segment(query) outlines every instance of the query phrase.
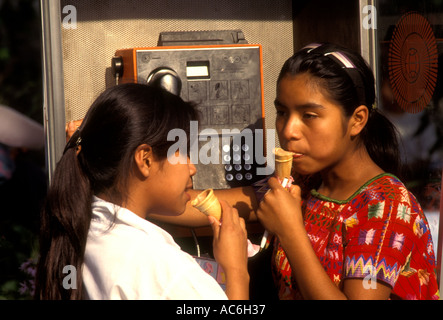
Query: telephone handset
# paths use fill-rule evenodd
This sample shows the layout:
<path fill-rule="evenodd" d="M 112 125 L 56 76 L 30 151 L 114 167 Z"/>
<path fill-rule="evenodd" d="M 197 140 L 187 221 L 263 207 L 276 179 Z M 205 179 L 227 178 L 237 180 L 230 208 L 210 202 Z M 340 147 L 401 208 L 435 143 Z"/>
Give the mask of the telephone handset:
<path fill-rule="evenodd" d="M 182 86 L 182 82 L 178 74 L 174 70 L 164 67 L 160 67 L 162 68 L 158 68 L 151 72 L 147 79 L 147 84 L 150 84 L 162 87 L 168 91 L 176 95 L 180 96 Z"/>

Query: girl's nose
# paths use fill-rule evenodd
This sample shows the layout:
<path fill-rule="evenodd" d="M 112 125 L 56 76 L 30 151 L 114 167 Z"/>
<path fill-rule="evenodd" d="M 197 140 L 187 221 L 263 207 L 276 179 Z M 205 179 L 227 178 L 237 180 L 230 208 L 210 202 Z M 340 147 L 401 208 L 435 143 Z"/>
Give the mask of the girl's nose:
<path fill-rule="evenodd" d="M 300 120 L 293 116 L 287 119 L 282 128 L 281 133 L 280 133 L 283 138 L 288 141 L 291 140 L 299 140 L 301 137 L 301 130 L 300 132 L 301 125 Z"/>
<path fill-rule="evenodd" d="M 189 156 L 188 157 L 188 165 L 190 173 L 190 175 L 191 177 L 195 175 L 197 171 L 197 170 L 194 164 L 192 163 L 191 162 Z"/>

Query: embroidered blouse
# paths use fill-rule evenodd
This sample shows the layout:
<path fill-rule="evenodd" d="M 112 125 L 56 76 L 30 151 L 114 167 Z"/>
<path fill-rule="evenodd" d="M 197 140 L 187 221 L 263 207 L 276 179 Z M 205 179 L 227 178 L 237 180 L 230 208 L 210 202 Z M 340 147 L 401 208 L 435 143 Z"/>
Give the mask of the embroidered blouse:
<path fill-rule="evenodd" d="M 439 299 L 439 294 L 436 275 L 436 265 L 430 229 L 423 211 L 415 198 L 395 176 L 388 174 L 382 174 L 367 182 L 353 195 L 348 200 L 339 201 L 325 197 L 314 190 L 302 204 L 306 230 L 314 250 L 330 279 L 339 287 L 345 279 L 363 279 L 362 284 L 368 289 L 374 288 L 378 281 L 392 288 L 391 299 Z M 303 299 L 291 274 L 291 269 L 284 251 L 276 238 L 275 238 L 272 268 L 280 299 Z"/>

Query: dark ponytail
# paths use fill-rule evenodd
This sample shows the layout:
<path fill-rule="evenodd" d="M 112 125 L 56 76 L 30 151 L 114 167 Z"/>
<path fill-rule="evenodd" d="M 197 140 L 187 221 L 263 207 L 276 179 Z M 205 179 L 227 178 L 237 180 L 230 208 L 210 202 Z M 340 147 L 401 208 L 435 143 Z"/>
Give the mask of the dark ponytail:
<path fill-rule="evenodd" d="M 398 142 L 398 134 L 395 126 L 375 107 L 375 83 L 372 71 L 360 55 L 340 46 L 326 43 L 327 44 L 310 44 L 296 53 L 284 63 L 279 76 L 278 81 L 288 74 L 309 73 L 336 103 L 342 106 L 346 117 L 350 117 L 358 106 L 365 105 L 369 111 L 368 121 L 360 136 L 372 160 L 385 171 L 398 176 L 401 176 L 401 163 Z"/>
<path fill-rule="evenodd" d="M 86 239 L 89 228 L 91 216 L 91 204 L 92 192 L 89 181 L 80 168 L 75 149 L 70 147 L 60 160 L 54 172 L 41 219 L 40 248 L 40 256 L 37 268 L 36 285 L 36 299 L 63 300 L 81 299 L 82 281 L 81 273 L 86 243 Z M 73 266 L 77 272 L 68 283 L 63 279 L 68 275 L 62 272 L 66 266 Z"/>
<path fill-rule="evenodd" d="M 367 124 L 361 133 L 361 137 L 372 160 L 385 171 L 393 174 L 400 178 L 403 178 L 403 168 L 399 152 L 399 147 L 397 138 L 398 134 L 397 130 L 393 124 L 382 114 L 377 110 L 373 110 L 370 114 Z"/>
<path fill-rule="evenodd" d="M 138 146 L 145 144 L 151 146 L 154 156 L 159 160 L 166 159 L 168 149 L 175 141 L 167 141 L 168 132 L 175 127 L 189 133 L 190 121 L 197 120 L 197 112 L 191 104 L 184 102 L 181 98 L 162 89 L 140 84 L 122 84 L 108 89 L 97 98 L 88 111 L 81 125 L 68 142 L 63 155 L 55 169 L 41 217 L 40 255 L 37 267 L 35 299 L 83 299 L 82 278 L 82 268 L 91 216 L 92 195 L 103 194 L 112 202 L 118 205 L 124 204 L 127 198 L 127 184 L 134 165 L 134 154 Z M 66 281 L 67 270 L 76 270 L 76 277 L 70 277 L 70 281 Z M 75 268 L 65 269 L 68 265 Z M 75 278 L 77 283 L 71 283 Z"/>

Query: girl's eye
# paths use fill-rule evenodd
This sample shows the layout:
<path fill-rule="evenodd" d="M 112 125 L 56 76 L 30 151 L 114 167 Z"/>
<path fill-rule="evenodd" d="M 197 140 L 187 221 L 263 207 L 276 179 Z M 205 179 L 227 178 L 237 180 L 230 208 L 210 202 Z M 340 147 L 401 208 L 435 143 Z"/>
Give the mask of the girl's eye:
<path fill-rule="evenodd" d="M 276 110 L 276 115 L 280 117 L 281 117 L 285 116 L 286 112 L 282 110 Z"/>
<path fill-rule="evenodd" d="M 304 113 L 303 116 L 305 119 L 313 119 L 318 117 L 317 114 L 311 113 Z"/>

